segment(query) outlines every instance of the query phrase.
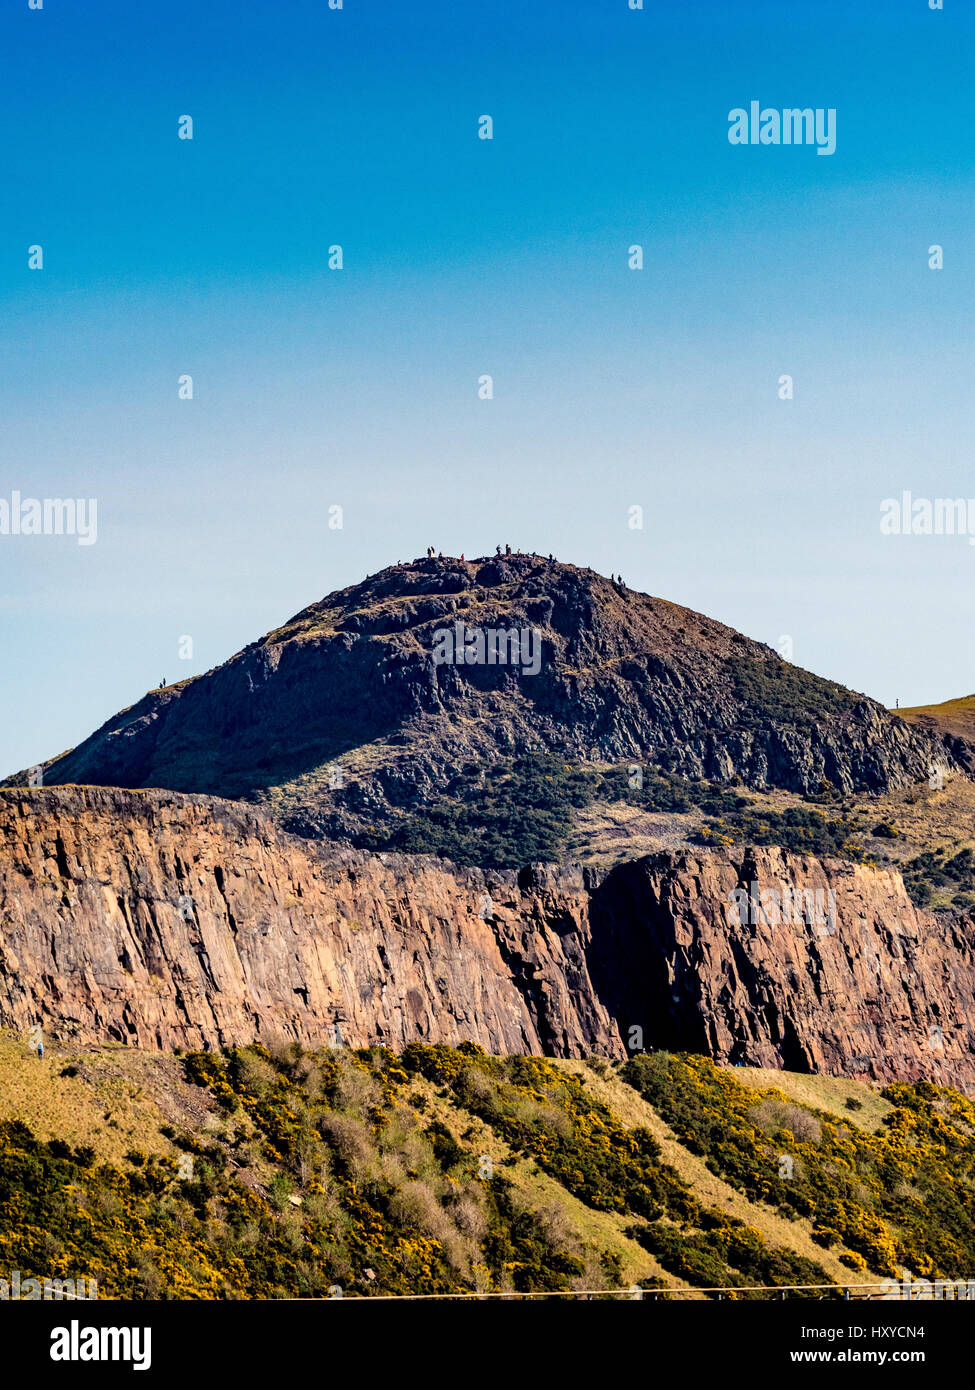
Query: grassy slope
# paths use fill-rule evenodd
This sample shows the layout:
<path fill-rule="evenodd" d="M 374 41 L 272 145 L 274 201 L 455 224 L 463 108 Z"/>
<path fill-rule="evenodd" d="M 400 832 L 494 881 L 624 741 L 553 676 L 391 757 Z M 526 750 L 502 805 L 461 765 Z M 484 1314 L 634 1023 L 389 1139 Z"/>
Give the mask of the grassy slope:
<path fill-rule="evenodd" d="M 814 1266 L 838 1284 L 890 1277 L 891 1268 L 849 1263 L 862 1227 L 879 1231 L 862 1249 L 892 1249 L 877 1216 L 920 1273 L 923 1248 L 936 1252 L 930 1269 L 957 1278 L 975 1239 L 949 1190 L 972 1189 L 972 1106 L 932 1087 L 926 1100 L 956 1133 L 940 1158 L 940 1128 L 897 1128 L 900 1111 L 866 1082 L 714 1066 L 698 1058 L 689 1068 L 660 1054 L 665 1101 L 680 1128 L 696 1113 L 711 1139 L 690 1146 L 614 1065 L 602 1060 L 498 1059 L 451 1049 L 417 1048 L 398 1061 L 389 1054 L 277 1054 L 267 1061 L 247 1051 L 242 1079 L 219 1055 L 199 1054 L 199 1062 L 114 1046 L 79 1049 L 57 1044 L 39 1061 L 17 1038 L 0 1033 L 0 1264 L 50 1274 L 95 1270 L 105 1294 L 189 1297 L 323 1295 L 334 1279 L 350 1294 L 378 1291 L 664 1285 L 687 1289 L 716 1282 L 715 1267 L 743 1282 L 811 1282 Z M 814 1241 L 814 1215 L 779 1206 L 769 1186 L 779 1150 L 799 1147 L 800 1165 L 846 1164 L 843 1134 L 859 1135 L 845 1222 L 855 1246 Z M 702 1242 L 733 1239 L 737 1229 L 773 1257 L 780 1273 L 767 1280 L 700 1251 Z M 36 1139 L 94 1151 L 51 1187 L 50 1157 L 2 1122 L 26 1124 Z M 822 1138 L 829 1151 L 769 1130 L 761 1110 L 788 1102 Z M 656 1232 L 688 1245 L 691 1258 L 644 1249 L 640 1241 Z M 176 1165 L 190 1151 L 201 1166 L 193 1185 L 179 1182 Z M 886 1208 L 875 1194 L 886 1173 L 903 1196 Z M 766 1125 L 765 1139 L 743 1141 L 742 1116 Z M 497 1180 L 479 1182 L 477 1164 L 490 1154 Z M 932 1234 L 918 1235 L 917 1214 L 928 1203 Z M 930 1183 L 951 1199 L 936 1213 Z M 918 1088 L 905 1088 L 899 1103 L 918 1104 Z M 611 1155 L 637 1143 L 618 1170 Z M 368 1284 L 363 1269 L 376 1268 L 380 1283 Z M 73 1201 L 89 1214 L 79 1226 Z M 480 1254 L 485 1233 L 494 1253 Z"/>
<path fill-rule="evenodd" d="M 687 1282 L 669 1275 L 657 1261 L 623 1232 L 629 1221 L 615 1213 L 593 1211 L 540 1169 L 533 1160 L 517 1156 L 503 1139 L 499 1138 L 483 1120 L 460 1109 L 429 1082 L 420 1077 L 414 1084 L 414 1089 L 425 1097 L 430 1117 L 442 1123 L 459 1142 L 465 1133 L 478 1152 L 490 1151 L 496 1162 L 511 1161 L 507 1174 L 528 1203 L 535 1208 L 561 1208 L 570 1226 L 586 1241 L 618 1254 L 621 1262 L 622 1282 L 627 1285 L 638 1282 L 649 1274 L 672 1286 L 688 1288 Z"/>
<path fill-rule="evenodd" d="M 773 1085 L 801 1106 L 829 1113 L 844 1121 L 851 1119 L 847 1100 L 857 1100 L 862 1108 L 856 1114 L 857 1127 L 873 1134 L 881 1133 L 884 1119 L 894 1108 L 880 1093 L 880 1087 L 875 1083 L 858 1081 L 840 1077 L 821 1076 L 784 1071 L 774 1072 L 759 1068 L 723 1067 L 739 1083 L 761 1090 Z"/>
<path fill-rule="evenodd" d="M 842 1283 L 851 1277 L 835 1254 L 816 1245 L 811 1239 L 812 1223 L 808 1220 L 788 1221 L 766 1205 L 753 1202 L 708 1170 L 702 1158 L 690 1152 L 644 1099 L 608 1068 L 604 1076 L 596 1076 L 585 1062 L 565 1061 L 558 1064 L 583 1077 L 588 1088 L 608 1105 L 627 1127 L 645 1126 L 661 1144 L 666 1161 L 673 1166 L 702 1202 L 746 1222 L 760 1232 L 769 1244 L 790 1249 L 797 1254 L 818 1262 L 832 1279 Z M 755 1070 L 756 1085 L 780 1085 L 780 1077 L 792 1074 Z"/>
<path fill-rule="evenodd" d="M 975 740 L 975 694 L 930 706 L 905 708 L 890 711 L 908 722 L 923 729 L 947 733 L 970 740 Z"/>
<path fill-rule="evenodd" d="M 0 1032 L 0 1118 L 25 1122 L 39 1139 L 61 1139 L 74 1147 L 91 1145 L 103 1160 L 118 1164 L 133 1147 L 164 1156 L 177 1152 L 159 1131 L 166 1122 L 181 1121 L 202 1130 L 215 1107 L 183 1080 L 179 1061 L 167 1055 L 144 1052 L 119 1045 L 81 1051 L 60 1046 L 48 1047 L 40 1060 L 18 1040 L 5 1031 Z M 76 1067 L 77 1076 L 61 1074 Z"/>

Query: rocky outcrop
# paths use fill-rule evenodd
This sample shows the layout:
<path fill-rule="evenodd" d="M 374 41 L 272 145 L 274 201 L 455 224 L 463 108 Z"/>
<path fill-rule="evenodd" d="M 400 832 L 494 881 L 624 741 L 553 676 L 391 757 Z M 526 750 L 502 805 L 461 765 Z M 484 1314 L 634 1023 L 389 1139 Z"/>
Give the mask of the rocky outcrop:
<path fill-rule="evenodd" d="M 825 781 L 841 792 L 880 792 L 927 780 L 932 767 L 975 772 L 975 748 L 961 739 L 910 727 L 874 702 L 793 666 L 768 647 L 686 608 L 622 588 L 594 572 L 532 556 L 506 556 L 467 563 L 447 558 L 394 566 L 312 606 L 208 674 L 149 694 L 44 769 L 44 782 L 150 787 L 267 801 L 283 826 L 309 836 L 348 837 L 374 846 L 398 817 L 425 807 L 465 765 L 487 769 L 517 750 L 556 753 L 576 763 L 648 763 L 684 776 L 817 793 Z M 460 662 L 435 662 L 436 633 L 459 625 L 474 632 L 537 631 L 541 645 L 537 670 L 479 659 L 475 648 Z"/>
<path fill-rule="evenodd" d="M 910 902 L 899 873 L 764 848 L 707 853 L 660 854 L 620 866 L 591 894 L 589 921 L 594 950 L 590 962 L 593 984 L 625 1040 L 635 1025 L 649 1046 L 706 1053 L 719 1060 L 766 1067 L 887 1079 L 929 1079 L 975 1091 L 975 925 L 962 913 L 925 913 Z"/>
<path fill-rule="evenodd" d="M 621 1044 L 590 983 L 585 956 L 586 895 L 580 873 L 540 872 L 523 888 L 518 875 L 446 870 L 441 862 L 332 849 L 282 834 L 268 817 L 236 804 L 168 793 L 73 787 L 0 794 L 0 1022 L 24 1029 L 40 1021 L 51 1034 L 166 1048 L 229 1044 L 277 1036 L 322 1044 L 337 1021 L 343 1037 L 359 1046 L 378 1040 L 396 1049 L 417 1038 L 456 1044 L 472 1037 L 495 1053 L 618 1054 Z"/>
<path fill-rule="evenodd" d="M 40 1021 L 50 1035 L 164 1048 L 212 1046 L 278 1037 L 322 1045 L 335 1025 L 352 1045 L 474 1039 L 492 1052 L 622 1056 L 628 1047 L 680 1048 L 755 1065 L 905 1079 L 928 1077 L 975 1093 L 975 935 L 969 918 L 917 911 L 897 875 L 765 849 L 657 854 L 602 873 L 570 866 L 484 874 L 431 858 L 365 854 L 288 836 L 260 811 L 198 796 L 71 787 L 0 793 L 0 1023 L 23 1030 Z"/>

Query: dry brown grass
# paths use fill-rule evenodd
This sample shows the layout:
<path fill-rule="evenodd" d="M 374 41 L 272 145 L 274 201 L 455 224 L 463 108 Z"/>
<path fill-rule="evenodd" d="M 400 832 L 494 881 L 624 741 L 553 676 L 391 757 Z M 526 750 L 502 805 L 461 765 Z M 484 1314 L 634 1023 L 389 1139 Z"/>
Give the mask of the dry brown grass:
<path fill-rule="evenodd" d="M 567 844 L 566 858 L 608 867 L 620 862 L 667 849 L 680 849 L 688 843 L 688 835 L 702 820 L 699 814 L 650 812 L 622 801 L 598 803 L 576 812 L 572 832 Z"/>
<path fill-rule="evenodd" d="M 975 694 L 934 705 L 896 709 L 890 711 L 913 725 L 936 732 L 946 732 L 955 736 L 975 741 Z"/>
<path fill-rule="evenodd" d="M 123 1047 L 75 1048 L 50 1044 L 40 1060 L 22 1042 L 5 1032 L 0 1035 L 0 1116 L 25 1122 L 38 1137 L 47 1140 L 58 1138 L 74 1146 L 90 1146 L 105 1160 L 119 1164 L 127 1151 L 134 1149 L 162 1155 L 175 1152 L 159 1129 L 170 1121 L 203 1130 L 211 1112 L 195 1088 L 184 1083 L 178 1058 Z M 61 1075 L 66 1067 L 78 1068 L 75 1076 Z"/>
<path fill-rule="evenodd" d="M 755 1068 L 735 1067 L 727 1068 L 740 1083 L 762 1090 L 774 1087 L 801 1105 L 816 1109 L 850 1122 L 860 1129 L 873 1133 L 879 1132 L 883 1125 L 883 1118 L 894 1109 L 870 1083 L 829 1076 L 811 1075 L 785 1071 L 771 1071 Z M 846 1104 L 848 1098 L 860 1102 L 861 1110 L 851 1110 Z"/>
<path fill-rule="evenodd" d="M 882 846 L 882 852 L 888 855 L 895 864 L 911 858 L 925 850 L 950 849 L 954 852 L 975 843 L 975 784 L 958 775 L 946 783 L 941 791 L 930 789 L 926 784 L 865 800 L 862 804 L 877 821 L 888 820 L 899 832 L 897 839 L 873 840 L 873 847 Z"/>

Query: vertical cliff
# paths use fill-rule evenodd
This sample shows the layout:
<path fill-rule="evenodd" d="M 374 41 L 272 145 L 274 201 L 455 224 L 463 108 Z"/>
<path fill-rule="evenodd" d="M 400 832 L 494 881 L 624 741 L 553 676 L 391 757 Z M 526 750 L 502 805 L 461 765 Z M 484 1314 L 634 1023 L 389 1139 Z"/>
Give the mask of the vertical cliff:
<path fill-rule="evenodd" d="M 0 793 L 0 1022 L 25 1030 L 38 1021 L 53 1035 L 164 1048 L 212 1046 L 278 1036 L 321 1045 L 336 1024 L 351 1044 L 476 1040 L 491 1052 L 623 1056 L 628 1047 L 681 1048 L 766 1067 L 938 1080 L 975 1090 L 975 933 L 967 916 L 926 913 L 911 905 L 898 875 L 766 849 L 660 853 L 602 873 L 568 867 L 492 873 L 459 869 L 435 858 L 368 854 L 288 836 L 262 813 L 239 804 L 167 792 L 61 787 Z"/>
<path fill-rule="evenodd" d="M 652 1047 L 705 1052 L 720 1060 L 774 1068 L 890 1078 L 937 1080 L 969 1090 L 975 1083 L 975 929 L 967 915 L 926 913 L 912 905 L 898 873 L 768 849 L 661 854 L 620 866 L 592 894 L 590 967 L 594 986 L 624 1035 L 636 1024 Z"/>
<path fill-rule="evenodd" d="M 378 1040 L 396 1049 L 417 1038 L 454 1043 L 474 1037 L 492 1052 L 620 1053 L 619 1041 L 589 981 L 585 953 L 587 900 L 580 872 L 542 874 L 522 889 L 515 874 L 452 873 L 439 861 L 338 851 L 283 834 L 263 814 L 233 803 L 167 793 L 69 787 L 0 795 L 0 1020 L 22 1027 L 41 1020 L 52 1032 L 166 1048 L 226 1044 L 275 1035 L 322 1043 L 338 1015 L 343 1036 L 359 1045 Z"/>

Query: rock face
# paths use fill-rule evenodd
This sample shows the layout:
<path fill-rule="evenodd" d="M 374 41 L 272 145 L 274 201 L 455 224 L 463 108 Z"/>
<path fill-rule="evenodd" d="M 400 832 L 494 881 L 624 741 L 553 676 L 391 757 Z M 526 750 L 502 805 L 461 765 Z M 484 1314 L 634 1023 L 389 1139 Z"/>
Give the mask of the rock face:
<path fill-rule="evenodd" d="M 267 802 L 282 826 L 309 836 L 363 838 L 436 797 L 461 766 L 488 767 L 514 752 L 555 752 L 575 762 L 645 762 L 681 775 L 815 793 L 826 780 L 841 792 L 887 790 L 927 780 L 931 766 L 975 772 L 975 748 L 960 738 L 911 727 L 868 699 L 793 666 L 767 647 L 685 608 L 622 588 L 596 573 L 528 555 L 470 561 L 432 559 L 394 566 L 316 604 L 208 674 L 149 694 L 44 769 L 44 782 L 166 788 Z M 536 631 L 541 644 L 538 669 L 478 659 L 476 633 Z M 436 661 L 437 634 L 460 623 L 475 643 L 461 663 Z"/>
<path fill-rule="evenodd" d="M 661 854 L 619 866 L 594 891 L 590 900 L 591 974 L 598 995 L 626 1039 L 632 1025 L 640 1026 L 649 1046 L 706 1053 L 723 1061 L 808 1072 L 909 1080 L 932 1079 L 971 1092 L 975 1086 L 975 925 L 962 913 L 929 913 L 913 906 L 898 873 L 764 848 L 717 852 Z"/>
<path fill-rule="evenodd" d="M 624 1056 L 627 1046 L 685 1048 L 755 1065 L 909 1079 L 925 1077 L 975 1092 L 975 933 L 967 917 L 929 914 L 913 908 L 897 875 L 773 850 L 658 854 L 603 873 L 566 867 L 483 874 L 430 858 L 372 855 L 288 836 L 263 812 L 198 796 L 71 787 L 0 792 L 0 1023 L 23 1030 L 40 1021 L 49 1035 L 166 1048 L 291 1038 L 321 1046 L 336 1023 L 350 1044 L 475 1040 L 492 1052 Z M 802 898 L 803 912 L 777 907 L 773 891 Z"/>
<path fill-rule="evenodd" d="M 584 949 L 586 897 L 580 873 L 541 873 L 523 890 L 516 876 L 446 871 L 440 861 L 337 851 L 282 834 L 266 816 L 236 804 L 158 792 L 135 794 L 114 789 L 66 788 L 0 796 L 0 1022 L 23 1028 L 41 1021 L 51 1034 L 167 1048 L 227 1044 L 279 1036 L 323 1044 L 339 1010 L 342 1035 L 357 1046 L 379 1040 L 396 1049 L 417 1038 L 454 1043 L 473 1038 L 495 1053 L 616 1054 L 621 1046 L 588 978 Z"/>

